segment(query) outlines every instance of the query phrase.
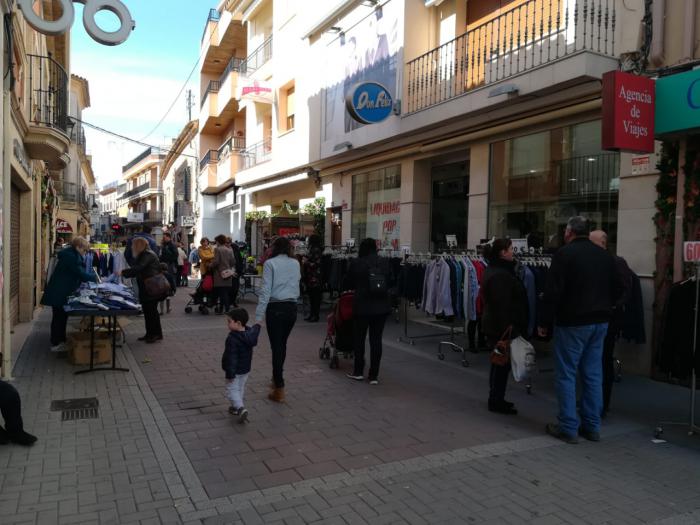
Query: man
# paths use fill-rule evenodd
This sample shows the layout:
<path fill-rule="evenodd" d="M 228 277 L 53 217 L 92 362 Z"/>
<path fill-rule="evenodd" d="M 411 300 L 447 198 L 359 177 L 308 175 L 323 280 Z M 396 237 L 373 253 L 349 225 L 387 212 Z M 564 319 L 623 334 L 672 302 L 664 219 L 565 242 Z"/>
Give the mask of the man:
<path fill-rule="evenodd" d="M 150 226 L 145 225 L 140 232 L 138 232 L 132 237 L 127 240 L 125 249 L 124 256 L 127 262 L 130 266 L 134 264 L 135 259 L 133 256 L 131 246 L 134 238 L 141 237 L 145 238 L 149 242 L 149 247 L 154 253 L 158 254 L 159 252 L 157 244 L 154 237 L 151 234 L 151 230 L 152 231 Z"/>
<path fill-rule="evenodd" d="M 616 341 L 622 328 L 625 312 L 625 306 L 629 298 L 632 286 L 632 271 L 622 257 L 614 256 L 616 275 L 622 288 L 621 293 L 614 307 L 604 342 L 602 367 L 603 373 L 603 406 L 602 417 L 606 416 L 609 410 L 613 383 L 615 374 L 614 359 L 614 350 Z M 608 235 L 602 230 L 595 230 L 589 235 L 590 241 L 607 251 Z"/>
<path fill-rule="evenodd" d="M 168 265 L 168 270 L 173 276 L 177 275 L 178 257 L 178 251 L 173 241 L 170 233 L 164 233 L 162 239 L 160 255 L 160 261 Z"/>
<path fill-rule="evenodd" d="M 33 444 L 37 441 L 36 437 L 24 431 L 21 413 L 21 402 L 19 394 L 15 388 L 10 384 L 0 380 L 0 413 L 2 414 L 5 424 L 5 428 L 0 427 L 0 446 L 11 442 L 25 446 L 29 446 Z"/>
<path fill-rule="evenodd" d="M 538 335 L 545 337 L 550 326 L 554 325 L 554 345 L 556 376 L 555 383 L 559 405 L 558 424 L 547 424 L 547 433 L 570 444 L 578 443 L 577 434 L 591 441 L 600 441 L 600 421 L 602 409 L 602 361 L 603 345 L 617 292 L 615 265 L 613 258 L 610 254 L 589 240 L 587 220 L 577 215 L 568 221 L 564 238 L 566 245 L 557 251 L 552 260 L 545 289 L 543 315 L 543 326 L 538 327 Z M 576 382 L 580 372 L 582 389 L 581 402 L 581 423 L 579 424 L 576 407 Z"/>

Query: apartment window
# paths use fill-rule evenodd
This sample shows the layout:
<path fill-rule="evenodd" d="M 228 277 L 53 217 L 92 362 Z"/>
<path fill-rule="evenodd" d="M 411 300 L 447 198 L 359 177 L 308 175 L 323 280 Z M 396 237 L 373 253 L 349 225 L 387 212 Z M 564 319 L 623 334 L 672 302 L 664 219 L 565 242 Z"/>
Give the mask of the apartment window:
<path fill-rule="evenodd" d="M 295 125 L 295 87 L 293 86 L 287 90 L 287 106 L 286 125 L 286 129 L 289 130 L 294 129 Z"/>
<path fill-rule="evenodd" d="M 285 132 L 293 130 L 295 127 L 295 85 L 292 81 L 292 83 L 280 89 L 279 104 L 279 109 L 280 119 L 279 126 L 280 132 Z"/>

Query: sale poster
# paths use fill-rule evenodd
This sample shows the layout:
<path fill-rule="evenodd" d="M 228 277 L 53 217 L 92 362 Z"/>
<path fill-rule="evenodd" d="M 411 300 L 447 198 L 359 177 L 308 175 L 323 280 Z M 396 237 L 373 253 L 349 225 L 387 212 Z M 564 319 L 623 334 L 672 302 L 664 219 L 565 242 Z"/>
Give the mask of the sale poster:
<path fill-rule="evenodd" d="M 367 237 L 375 238 L 378 242 L 378 247 L 381 249 L 399 250 L 400 234 L 400 188 L 373 192 L 368 193 L 367 207 L 366 232 Z"/>

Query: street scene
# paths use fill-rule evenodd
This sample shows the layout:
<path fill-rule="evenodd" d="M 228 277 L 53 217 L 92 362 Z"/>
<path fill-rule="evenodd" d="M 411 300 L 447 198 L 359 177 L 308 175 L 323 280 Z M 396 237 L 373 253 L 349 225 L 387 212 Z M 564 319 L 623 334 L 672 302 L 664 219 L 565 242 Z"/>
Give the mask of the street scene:
<path fill-rule="evenodd" d="M 0 205 L 0 524 L 636 524 L 700 524 L 700 432 L 697 377 L 700 372 L 700 62 L 697 1 L 587 0 L 157 0 L 0 0 L 3 85 Z"/>

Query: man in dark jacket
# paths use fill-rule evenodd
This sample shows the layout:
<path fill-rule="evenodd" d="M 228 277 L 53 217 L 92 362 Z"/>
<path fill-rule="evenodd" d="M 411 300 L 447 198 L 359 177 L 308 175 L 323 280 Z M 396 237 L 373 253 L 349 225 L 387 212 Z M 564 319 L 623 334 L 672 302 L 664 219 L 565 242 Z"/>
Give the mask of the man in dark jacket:
<path fill-rule="evenodd" d="M 172 240 L 172 237 L 170 233 L 164 233 L 162 240 L 160 254 L 160 261 L 168 265 L 168 270 L 172 275 L 176 275 L 177 273 L 178 252 L 175 244 Z"/>
<path fill-rule="evenodd" d="M 612 312 L 621 288 L 617 281 L 615 265 L 612 255 L 589 240 L 587 219 L 581 217 L 574 217 L 569 220 L 565 233 L 565 245 L 553 256 L 545 290 L 543 320 L 546 325 L 538 328 L 539 336 L 546 336 L 550 326 L 554 325 L 554 343 L 556 375 L 556 388 L 559 404 L 558 424 L 547 424 L 548 433 L 570 444 L 578 443 L 577 433 L 591 441 L 600 441 L 600 418 L 602 410 L 602 362 L 603 344 Z M 582 387 L 580 425 L 576 409 L 576 380 L 580 372 Z"/>
<path fill-rule="evenodd" d="M 89 247 L 88 241 L 81 237 L 77 237 L 72 240 L 71 245 L 59 252 L 57 256 L 58 262 L 44 291 L 41 301 L 42 305 L 51 306 L 53 311 L 51 327 L 51 352 L 60 352 L 64 350 L 64 344 L 66 340 L 67 315 L 64 309 L 70 295 L 77 290 L 82 282 L 95 282 L 97 279 L 95 274 L 86 272 L 83 258 Z"/>
<path fill-rule="evenodd" d="M 603 405 L 602 418 L 606 415 L 609 409 L 613 384 L 615 375 L 614 358 L 615 345 L 624 324 L 625 308 L 632 291 L 632 272 L 624 258 L 614 255 L 616 275 L 622 289 L 612 313 L 603 347 Z M 594 230 L 589 237 L 592 242 L 607 251 L 608 235 L 602 230 Z"/>
<path fill-rule="evenodd" d="M 229 334 L 226 340 L 224 353 L 222 357 L 222 368 L 225 372 L 227 383 L 227 397 L 231 403 L 229 414 L 237 416 L 242 424 L 247 420 L 248 412 L 244 405 L 245 386 L 252 366 L 253 349 L 257 345 L 261 324 L 255 324 L 252 328 L 247 326 L 249 315 L 245 309 L 236 308 L 226 313 Z"/>
<path fill-rule="evenodd" d="M 151 234 L 151 227 L 147 225 L 142 227 L 142 231 L 137 233 L 126 241 L 126 246 L 124 256 L 129 265 L 133 265 L 135 258 L 132 249 L 132 243 L 135 238 L 143 238 L 147 240 L 149 245 L 149 249 L 157 255 L 159 254 L 159 249 L 154 237 Z"/>
<path fill-rule="evenodd" d="M 393 285 L 391 271 L 387 261 L 377 255 L 376 240 L 369 238 L 362 241 L 360 245 L 358 258 L 351 261 L 344 285 L 344 290 L 355 290 L 353 307 L 354 319 L 354 351 L 355 357 L 353 374 L 347 374 L 350 379 L 360 381 L 364 380 L 365 357 L 365 340 L 369 330 L 370 355 L 369 381 L 371 385 L 378 385 L 378 376 L 382 352 L 382 335 L 387 316 L 391 313 L 390 289 Z"/>

